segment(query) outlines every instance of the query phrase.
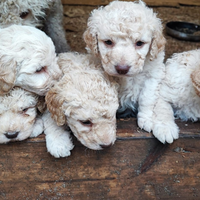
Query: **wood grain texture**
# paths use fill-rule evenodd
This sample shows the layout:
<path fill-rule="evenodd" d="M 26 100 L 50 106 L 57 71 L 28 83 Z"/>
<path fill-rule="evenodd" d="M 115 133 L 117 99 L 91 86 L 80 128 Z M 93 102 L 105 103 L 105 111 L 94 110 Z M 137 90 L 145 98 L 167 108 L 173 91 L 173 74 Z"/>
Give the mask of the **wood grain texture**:
<path fill-rule="evenodd" d="M 181 4 L 184 5 L 195 5 L 200 6 L 200 1 L 198 0 L 189 0 L 191 1 L 185 0 L 144 0 L 144 1 L 147 5 L 154 6 L 177 6 Z M 112 1 L 112 0 L 80 0 L 62 0 L 63 5 L 64 4 L 73 5 L 94 5 L 92 6 L 101 5 L 106 5 Z"/>
<path fill-rule="evenodd" d="M 21 142 L 10 143 L 5 145 L 0 145 L 0 199 L 10 200 L 11 199 L 58 199 L 87 200 L 99 200 L 103 199 L 112 200 L 128 200 L 171 199 L 179 199 L 184 200 L 200 198 L 200 152 L 199 123 L 190 123 L 186 124 L 178 121 L 181 133 L 181 138 L 170 145 L 164 145 L 159 142 L 150 134 L 140 130 L 137 127 L 135 119 L 127 119 L 125 120 L 118 120 L 118 138 L 115 144 L 109 149 L 101 151 L 93 151 L 86 148 L 74 139 L 75 146 L 70 157 L 56 159 L 46 152 L 46 147 L 44 134 L 34 139 L 29 139 L 25 141 Z"/>

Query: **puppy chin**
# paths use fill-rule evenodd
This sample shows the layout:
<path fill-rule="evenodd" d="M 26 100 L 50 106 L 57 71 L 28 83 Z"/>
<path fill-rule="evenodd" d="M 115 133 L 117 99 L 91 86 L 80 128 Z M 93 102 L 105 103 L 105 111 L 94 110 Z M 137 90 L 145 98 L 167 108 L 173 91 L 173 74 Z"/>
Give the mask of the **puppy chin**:
<path fill-rule="evenodd" d="M 78 138 L 79 141 L 86 147 L 92 150 L 103 150 L 107 148 L 112 146 L 114 143 L 116 139 L 117 138 L 113 138 L 113 140 L 107 143 L 94 143 L 96 142 L 92 143 L 86 142 L 87 141 Z"/>

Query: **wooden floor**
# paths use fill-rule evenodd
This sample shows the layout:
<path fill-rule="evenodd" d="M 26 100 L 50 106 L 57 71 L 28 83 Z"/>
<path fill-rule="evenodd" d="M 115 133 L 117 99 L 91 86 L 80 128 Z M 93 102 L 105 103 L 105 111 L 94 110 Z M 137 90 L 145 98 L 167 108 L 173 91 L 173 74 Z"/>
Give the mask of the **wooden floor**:
<path fill-rule="evenodd" d="M 101 151 L 94 151 L 87 149 L 77 141 L 70 157 L 56 159 L 46 152 L 45 140 L 44 135 L 34 139 L 31 139 L 21 142 L 10 143 L 6 145 L 0 145 L 0 199 L 9 199 L 7 200 L 20 199 L 33 200 L 37 199 L 100 200 L 104 199 L 109 200 L 149 200 L 154 199 L 187 200 L 200 199 L 200 122 L 196 123 L 189 123 L 177 122 L 180 127 L 180 138 L 171 145 L 164 145 L 160 143 L 150 134 L 140 130 L 136 125 L 136 119 L 128 119 L 118 120 L 117 142 L 109 149 Z"/>

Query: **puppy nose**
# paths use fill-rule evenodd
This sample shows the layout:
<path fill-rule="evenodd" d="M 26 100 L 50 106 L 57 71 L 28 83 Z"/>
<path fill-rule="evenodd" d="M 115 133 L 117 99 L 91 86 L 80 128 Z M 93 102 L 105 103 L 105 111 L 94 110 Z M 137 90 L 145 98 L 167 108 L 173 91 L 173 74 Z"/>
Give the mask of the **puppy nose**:
<path fill-rule="evenodd" d="M 130 66 L 126 65 L 116 65 L 115 68 L 118 74 L 127 74 L 130 68 Z"/>
<path fill-rule="evenodd" d="M 112 146 L 112 143 L 108 144 L 110 145 L 100 145 L 100 147 L 104 148 L 102 149 L 108 148 Z"/>
<path fill-rule="evenodd" d="M 17 137 L 19 133 L 20 132 L 8 132 L 4 134 L 8 139 L 13 139 Z"/>

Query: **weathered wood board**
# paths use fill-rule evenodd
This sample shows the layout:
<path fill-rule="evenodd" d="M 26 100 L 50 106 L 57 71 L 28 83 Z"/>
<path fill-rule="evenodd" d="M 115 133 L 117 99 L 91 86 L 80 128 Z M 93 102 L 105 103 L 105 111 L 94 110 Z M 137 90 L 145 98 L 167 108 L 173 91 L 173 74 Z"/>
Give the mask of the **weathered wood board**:
<path fill-rule="evenodd" d="M 12 200 L 16 199 L 20 200 L 45 199 L 90 200 L 99 200 L 103 199 L 110 200 L 147 200 L 154 199 L 187 200 L 200 199 L 200 123 L 188 123 L 178 122 L 181 133 L 181 138 L 170 145 L 164 145 L 159 142 L 150 134 L 138 129 L 135 118 L 134 119 L 118 120 L 118 130 L 117 134 L 118 138 L 115 144 L 109 149 L 101 151 L 93 151 L 86 148 L 77 141 L 75 141 L 76 146 L 72 151 L 72 155 L 67 158 L 62 158 L 56 159 L 46 152 L 46 148 L 44 135 L 34 139 L 31 139 L 21 142 L 10 143 L 6 145 L 0 145 L 0 199 Z"/>

